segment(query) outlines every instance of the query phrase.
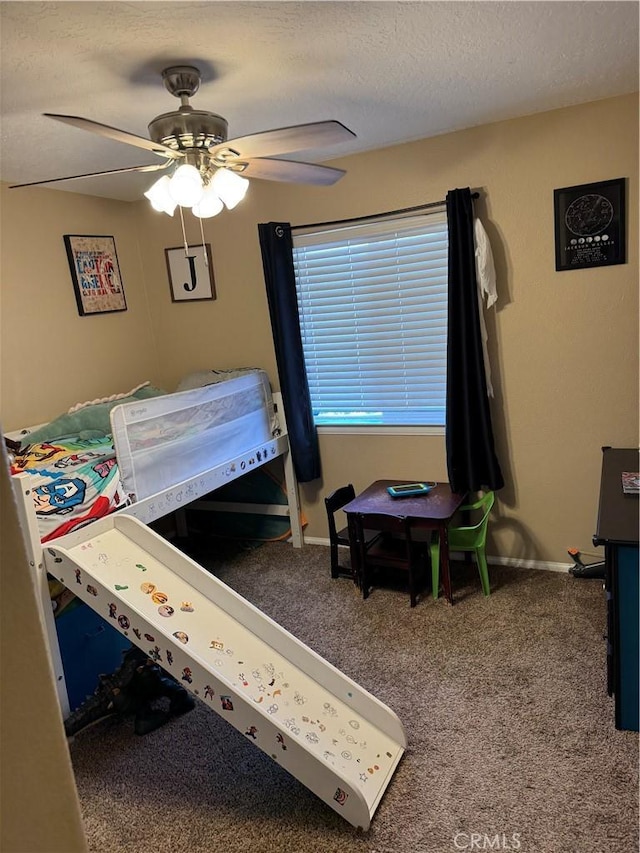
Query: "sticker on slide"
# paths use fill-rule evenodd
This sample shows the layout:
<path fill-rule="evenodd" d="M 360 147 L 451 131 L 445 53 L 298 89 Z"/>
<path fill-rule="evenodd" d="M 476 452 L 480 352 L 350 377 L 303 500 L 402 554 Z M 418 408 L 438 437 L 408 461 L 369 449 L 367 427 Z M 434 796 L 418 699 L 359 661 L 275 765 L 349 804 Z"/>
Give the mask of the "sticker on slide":
<path fill-rule="evenodd" d="M 337 788 L 333 798 L 339 805 L 344 805 L 348 797 L 348 793 L 340 788 Z"/>

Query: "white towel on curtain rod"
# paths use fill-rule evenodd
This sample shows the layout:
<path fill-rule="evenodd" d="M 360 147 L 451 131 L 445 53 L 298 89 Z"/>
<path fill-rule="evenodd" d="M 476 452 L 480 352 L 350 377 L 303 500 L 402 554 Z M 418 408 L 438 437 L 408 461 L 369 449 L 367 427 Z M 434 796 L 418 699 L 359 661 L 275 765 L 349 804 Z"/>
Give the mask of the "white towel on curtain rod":
<path fill-rule="evenodd" d="M 474 226 L 475 259 L 480 321 L 487 392 L 489 397 L 493 397 L 494 393 L 491 378 L 491 371 L 487 346 L 488 336 L 484 314 L 484 301 L 486 297 L 486 308 L 491 308 L 497 301 L 496 277 L 492 251 L 488 236 L 480 220 L 475 216 Z"/>

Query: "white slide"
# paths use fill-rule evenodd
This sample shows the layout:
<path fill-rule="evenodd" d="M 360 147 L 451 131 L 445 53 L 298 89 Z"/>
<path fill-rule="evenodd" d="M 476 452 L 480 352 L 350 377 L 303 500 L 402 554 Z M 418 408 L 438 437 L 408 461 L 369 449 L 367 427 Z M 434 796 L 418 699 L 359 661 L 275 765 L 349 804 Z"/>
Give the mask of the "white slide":
<path fill-rule="evenodd" d="M 44 546 L 46 569 L 187 688 L 354 826 L 366 831 L 407 745 L 403 727 L 395 713 L 218 579 L 133 517 L 116 513 Z"/>

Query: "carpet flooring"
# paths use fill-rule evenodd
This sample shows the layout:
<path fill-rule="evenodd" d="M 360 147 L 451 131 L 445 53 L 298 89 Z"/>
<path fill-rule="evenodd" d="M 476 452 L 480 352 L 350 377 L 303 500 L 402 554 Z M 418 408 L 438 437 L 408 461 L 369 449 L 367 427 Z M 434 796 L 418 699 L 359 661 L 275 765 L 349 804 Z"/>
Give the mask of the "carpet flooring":
<path fill-rule="evenodd" d="M 450 853 L 460 850 L 519 850 L 523 853 L 628 853 L 638 849 L 638 734 L 614 728 L 613 700 L 606 695 L 605 642 L 606 607 L 601 582 L 552 572 L 490 567 L 492 595 L 484 599 L 474 566 L 453 564 L 454 607 L 425 594 L 413 610 L 403 588 L 375 587 L 365 602 L 348 579 L 330 579 L 328 548 L 316 545 L 297 550 L 281 542 L 243 549 L 223 543 L 199 542 L 189 553 L 217 576 L 398 713 L 407 733 L 408 748 L 366 833 L 357 831 L 199 700 L 191 712 L 146 735 L 136 736 L 131 719 L 108 718 L 78 734 L 69 746 L 91 853 L 243 853 L 260 849 L 275 853 Z"/>

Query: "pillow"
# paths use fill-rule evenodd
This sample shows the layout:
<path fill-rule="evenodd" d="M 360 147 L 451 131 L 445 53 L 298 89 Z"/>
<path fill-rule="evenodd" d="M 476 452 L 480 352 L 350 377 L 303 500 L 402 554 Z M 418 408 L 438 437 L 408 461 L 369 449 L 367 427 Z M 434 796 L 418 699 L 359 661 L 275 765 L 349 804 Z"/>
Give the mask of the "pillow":
<path fill-rule="evenodd" d="M 258 368 L 238 368 L 234 369 L 209 370 L 196 372 L 189 375 L 182 379 L 177 388 L 177 392 L 203 387 L 246 375 L 248 373 L 263 372 Z"/>
<path fill-rule="evenodd" d="M 79 436 L 85 438 L 97 438 L 110 434 L 110 411 L 117 405 L 166 394 L 166 392 L 151 385 L 146 384 L 139 388 L 130 396 L 118 396 L 115 400 L 93 404 L 85 404 L 77 411 L 65 413 L 49 423 L 25 435 L 21 440 L 21 445 L 55 441 L 65 436 Z"/>

